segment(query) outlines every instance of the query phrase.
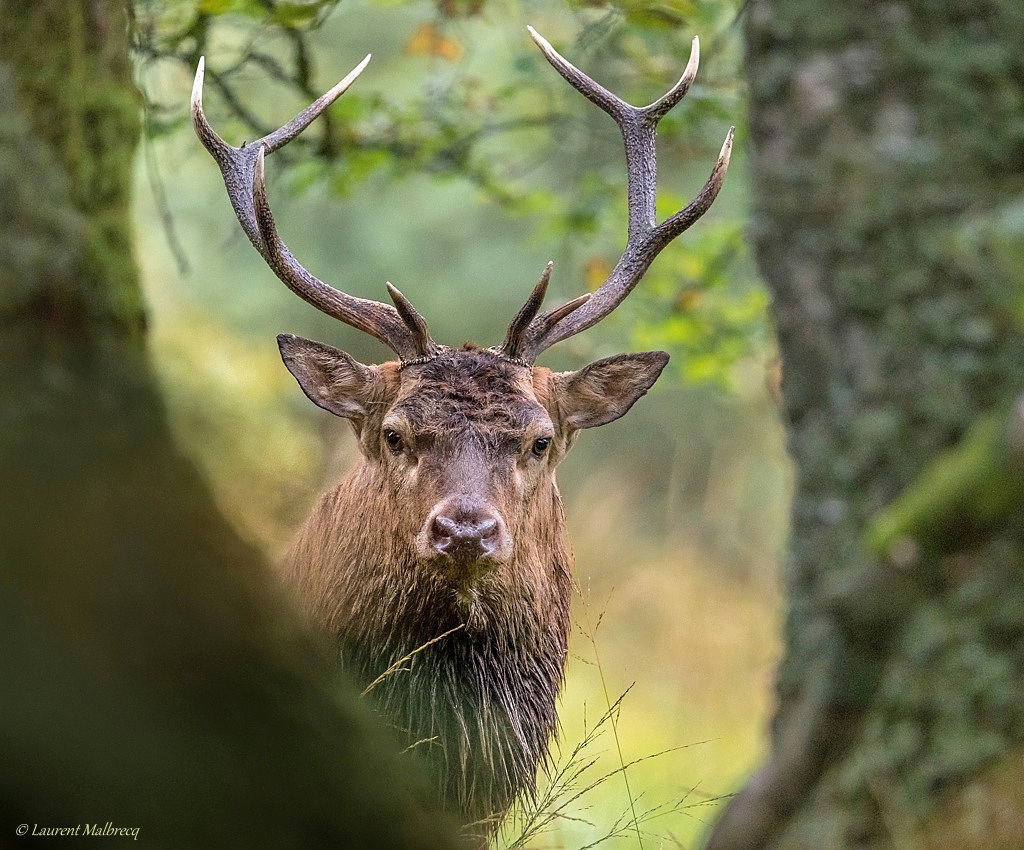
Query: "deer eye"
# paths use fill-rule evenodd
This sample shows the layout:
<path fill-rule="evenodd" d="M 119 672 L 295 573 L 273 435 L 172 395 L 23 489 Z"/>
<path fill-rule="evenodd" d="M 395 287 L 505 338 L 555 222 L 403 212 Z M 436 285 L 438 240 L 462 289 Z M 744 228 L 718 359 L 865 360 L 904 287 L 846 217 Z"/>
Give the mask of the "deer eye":
<path fill-rule="evenodd" d="M 383 434 L 385 442 L 390 450 L 396 453 L 402 450 L 403 442 L 401 435 L 396 431 L 392 429 L 385 429 Z"/>
<path fill-rule="evenodd" d="M 544 455 L 550 446 L 551 439 L 547 437 L 543 437 L 535 440 L 532 445 L 531 450 L 534 456 L 540 457 Z"/>

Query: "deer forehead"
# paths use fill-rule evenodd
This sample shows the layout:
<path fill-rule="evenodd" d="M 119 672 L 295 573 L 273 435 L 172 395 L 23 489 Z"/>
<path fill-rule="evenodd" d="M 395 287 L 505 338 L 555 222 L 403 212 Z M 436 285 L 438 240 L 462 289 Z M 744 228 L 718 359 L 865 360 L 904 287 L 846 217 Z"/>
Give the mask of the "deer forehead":
<path fill-rule="evenodd" d="M 486 351 L 472 349 L 449 352 L 429 362 L 404 369 L 400 389 L 387 419 L 402 419 L 419 434 L 438 436 L 470 430 L 518 438 L 530 430 L 550 430 L 553 424 L 535 386 L 534 369 L 507 361 Z"/>

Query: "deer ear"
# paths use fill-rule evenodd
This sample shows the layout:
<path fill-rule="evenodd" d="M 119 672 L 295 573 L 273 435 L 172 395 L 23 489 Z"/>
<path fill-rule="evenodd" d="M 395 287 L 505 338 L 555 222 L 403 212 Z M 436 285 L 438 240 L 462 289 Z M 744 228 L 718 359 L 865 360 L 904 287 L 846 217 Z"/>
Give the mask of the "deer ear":
<path fill-rule="evenodd" d="M 578 371 L 558 374 L 553 379 L 554 396 L 562 423 L 569 431 L 595 427 L 614 421 L 624 415 L 637 400 L 646 393 L 658 378 L 670 358 L 665 352 L 656 351 L 612 356 L 595 362 Z"/>
<path fill-rule="evenodd" d="M 307 397 L 316 405 L 340 417 L 355 420 L 365 418 L 368 401 L 377 396 L 382 379 L 377 368 L 360 363 L 344 352 L 324 344 L 288 334 L 280 334 L 277 339 L 283 361 Z"/>

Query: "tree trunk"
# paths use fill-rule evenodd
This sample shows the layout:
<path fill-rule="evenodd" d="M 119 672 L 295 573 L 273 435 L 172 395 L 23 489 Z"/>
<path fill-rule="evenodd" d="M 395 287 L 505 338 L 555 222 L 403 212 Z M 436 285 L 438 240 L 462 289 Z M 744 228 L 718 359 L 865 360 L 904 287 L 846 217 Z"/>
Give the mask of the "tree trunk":
<path fill-rule="evenodd" d="M 1024 183 L 1024 6 L 1014 0 L 821 5 L 807 0 L 753 0 L 746 9 L 747 69 L 750 83 L 755 213 L 753 234 L 760 266 L 771 290 L 784 370 L 784 410 L 798 475 L 787 582 L 789 607 L 769 760 L 725 810 L 708 848 L 1010 848 L 1024 844 L 1024 514 L 1024 288 L 1019 270 L 1019 199 Z"/>
<path fill-rule="evenodd" d="M 133 829 L 147 846 L 452 847 L 452 834 L 421 801 L 427 798 L 355 695 L 332 680 L 318 647 L 303 633 L 260 554 L 241 541 L 218 513 L 204 483 L 171 442 L 160 392 L 145 351 L 144 313 L 133 255 L 129 211 L 133 156 L 139 135 L 138 107 L 129 65 L 126 8 L 121 0 L 2 0 L 0 11 L 0 430 L 0 815 L 7 840 L 20 823 L 29 831 L 58 827 Z"/>

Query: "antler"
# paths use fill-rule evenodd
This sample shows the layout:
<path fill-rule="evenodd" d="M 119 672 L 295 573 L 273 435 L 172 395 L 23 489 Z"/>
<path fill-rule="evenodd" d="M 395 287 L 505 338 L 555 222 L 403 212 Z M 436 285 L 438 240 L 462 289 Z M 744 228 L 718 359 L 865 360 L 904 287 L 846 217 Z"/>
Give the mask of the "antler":
<path fill-rule="evenodd" d="M 255 141 L 236 148 L 228 144 L 212 129 L 203 112 L 202 101 L 205 61 L 201 58 L 198 65 L 191 98 L 192 121 L 197 135 L 219 166 L 228 196 L 239 222 L 252 244 L 286 286 L 320 311 L 371 335 L 392 349 L 404 361 L 437 355 L 441 349 L 430 337 L 425 321 L 400 292 L 388 283 L 388 291 L 395 306 L 355 297 L 335 289 L 314 276 L 301 265 L 279 237 L 266 195 L 264 168 L 264 156 L 282 147 L 295 138 L 346 90 L 365 68 L 371 58 L 368 54 L 345 78 L 283 126 Z"/>
<path fill-rule="evenodd" d="M 624 252 L 610 275 L 591 296 L 577 299 L 562 307 L 537 315 L 550 272 L 549 265 L 530 299 L 514 320 L 500 351 L 506 356 L 532 363 L 547 348 L 594 325 L 614 310 L 636 285 L 662 249 L 689 227 L 709 209 L 720 189 L 727 170 L 733 142 L 734 128 L 729 130 L 717 162 L 708 180 L 692 202 L 659 225 L 656 221 L 656 127 L 661 118 L 683 98 L 695 78 L 699 60 L 699 40 L 694 38 L 688 63 L 679 81 L 661 98 L 645 107 L 633 107 L 603 87 L 559 55 L 549 43 L 532 28 L 528 27 L 531 36 L 549 62 L 572 86 L 611 116 L 619 127 L 624 141 L 628 178 L 628 238 Z"/>

